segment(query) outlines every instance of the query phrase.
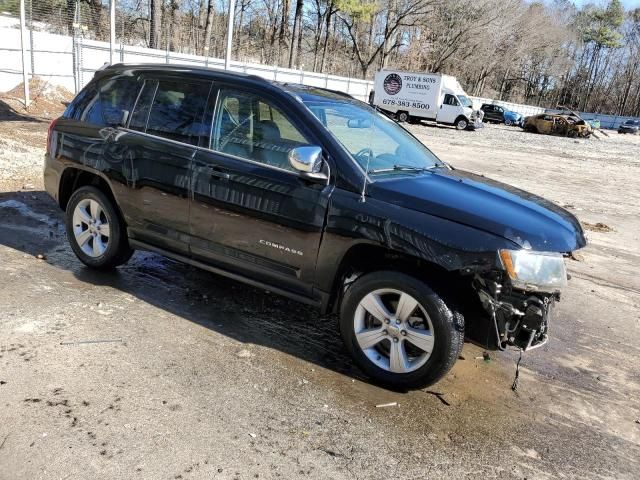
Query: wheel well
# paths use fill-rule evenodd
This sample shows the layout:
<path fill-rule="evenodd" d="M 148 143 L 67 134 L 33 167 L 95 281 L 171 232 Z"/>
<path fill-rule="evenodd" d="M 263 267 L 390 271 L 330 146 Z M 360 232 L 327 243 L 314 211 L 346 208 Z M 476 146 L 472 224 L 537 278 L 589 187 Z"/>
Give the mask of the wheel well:
<path fill-rule="evenodd" d="M 115 208 L 119 210 L 117 203 L 110 187 L 104 179 L 94 173 L 75 168 L 67 168 L 63 173 L 60 180 L 59 189 L 59 204 L 62 210 L 66 210 L 68 202 L 72 194 L 81 187 L 89 185 L 96 187 L 109 197 Z"/>
<path fill-rule="evenodd" d="M 464 120 L 468 123 L 469 123 L 469 119 L 464 115 L 459 115 L 455 120 L 454 124 L 458 125 L 457 124 L 460 120 Z"/>
<path fill-rule="evenodd" d="M 338 312 L 345 288 L 354 279 L 364 274 L 376 271 L 385 270 L 398 271 L 415 277 L 428 283 L 433 289 L 443 293 L 454 290 L 458 291 L 462 283 L 468 287 L 471 283 L 468 277 L 464 277 L 458 272 L 451 272 L 434 263 L 412 256 L 393 251 L 383 247 L 373 245 L 359 244 L 350 248 L 341 261 L 335 275 L 327 308 L 328 312 Z"/>

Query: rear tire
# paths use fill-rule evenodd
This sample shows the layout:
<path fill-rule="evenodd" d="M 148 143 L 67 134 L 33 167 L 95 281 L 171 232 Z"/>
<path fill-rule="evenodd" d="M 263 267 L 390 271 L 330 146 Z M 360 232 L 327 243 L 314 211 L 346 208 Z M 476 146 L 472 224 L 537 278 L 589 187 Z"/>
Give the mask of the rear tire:
<path fill-rule="evenodd" d="M 362 275 L 347 290 L 340 309 L 340 330 L 345 345 L 357 365 L 376 382 L 397 389 L 423 388 L 438 381 L 449 371 L 459 356 L 464 340 L 464 318 L 424 282 L 405 274 L 392 271 L 380 271 Z"/>
<path fill-rule="evenodd" d="M 96 269 L 108 270 L 125 263 L 129 260 L 134 251 L 130 248 L 126 234 L 126 228 L 118 212 L 110 200 L 102 191 L 92 186 L 84 186 L 74 192 L 68 202 L 66 212 L 66 230 L 70 246 L 80 261 L 89 267 Z"/>

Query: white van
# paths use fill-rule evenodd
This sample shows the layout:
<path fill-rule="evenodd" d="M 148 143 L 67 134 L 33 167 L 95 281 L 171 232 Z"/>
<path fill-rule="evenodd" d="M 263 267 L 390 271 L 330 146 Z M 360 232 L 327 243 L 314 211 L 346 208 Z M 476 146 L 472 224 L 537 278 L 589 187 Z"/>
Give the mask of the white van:
<path fill-rule="evenodd" d="M 392 114 L 400 122 L 424 119 L 435 121 L 444 124 L 453 125 L 460 130 L 478 128 L 482 126 L 482 111 L 474 109 L 473 103 L 464 91 L 455 77 L 441 74 L 415 73 L 390 70 L 382 70 L 376 74 L 374 87 L 373 98 L 370 103 L 382 110 Z"/>

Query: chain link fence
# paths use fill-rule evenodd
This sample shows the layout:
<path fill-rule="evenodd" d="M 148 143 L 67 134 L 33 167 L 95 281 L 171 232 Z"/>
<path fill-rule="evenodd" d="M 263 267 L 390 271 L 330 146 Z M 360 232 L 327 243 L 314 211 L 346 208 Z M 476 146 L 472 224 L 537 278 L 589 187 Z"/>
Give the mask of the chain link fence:
<path fill-rule="evenodd" d="M 15 94 L 22 83 L 21 99 L 29 105 L 29 80 L 36 78 L 58 87 L 63 87 L 71 93 L 77 93 L 93 76 L 96 71 L 108 63 L 152 63 L 182 64 L 218 68 L 225 68 L 226 37 L 229 1 L 235 1 L 234 23 L 236 32 L 232 46 L 233 58 L 243 60 L 230 62 L 229 69 L 263 77 L 269 80 L 298 83 L 341 91 L 366 101 L 373 86 L 373 81 L 268 65 L 264 62 L 273 61 L 276 65 L 287 52 L 273 56 L 260 51 L 260 45 L 265 39 L 252 35 L 252 31 L 260 31 L 261 13 L 250 0 L 219 0 L 215 2 L 197 0 L 0 0 L 0 92 L 12 90 Z M 543 108 L 496 101 L 486 98 L 476 98 L 475 103 L 496 103 L 526 116 L 545 112 Z M 585 113 L 585 119 L 600 118 L 603 128 L 617 128 L 626 118 Z"/>

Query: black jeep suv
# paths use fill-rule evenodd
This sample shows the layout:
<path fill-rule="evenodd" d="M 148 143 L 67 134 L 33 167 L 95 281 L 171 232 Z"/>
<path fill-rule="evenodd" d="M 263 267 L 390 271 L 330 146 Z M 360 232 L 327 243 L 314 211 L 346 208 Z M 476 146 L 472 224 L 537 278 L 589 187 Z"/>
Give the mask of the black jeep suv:
<path fill-rule="evenodd" d="M 47 191 L 66 212 L 67 235 L 74 252 L 89 268 L 113 268 L 129 260 L 134 249 L 149 250 L 318 307 L 324 312 L 339 312 L 342 339 L 357 364 L 378 382 L 398 388 L 414 388 L 438 381 L 455 363 L 466 335 L 490 347 L 529 349 L 546 343 L 552 308 L 567 280 L 563 256 L 586 244 L 580 225 L 570 213 L 539 197 L 447 165 L 400 126 L 362 102 L 344 94 L 318 88 L 269 82 L 260 78 L 207 69 L 164 65 L 116 65 L 100 70 L 49 129 L 44 177 Z"/>

